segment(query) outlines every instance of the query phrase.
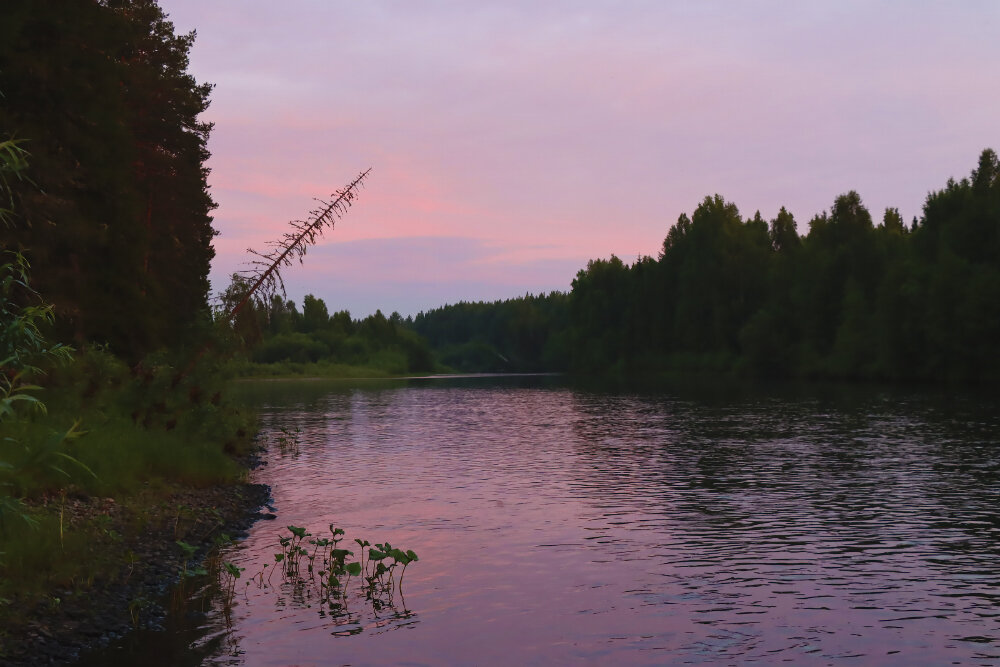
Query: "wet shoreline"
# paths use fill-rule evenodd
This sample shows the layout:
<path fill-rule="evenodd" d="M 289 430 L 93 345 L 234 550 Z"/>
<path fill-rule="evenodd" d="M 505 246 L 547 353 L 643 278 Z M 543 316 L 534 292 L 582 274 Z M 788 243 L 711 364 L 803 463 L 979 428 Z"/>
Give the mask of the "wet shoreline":
<path fill-rule="evenodd" d="M 255 521 L 265 516 L 261 510 L 270 500 L 270 488 L 263 484 L 240 484 L 179 490 L 146 511 L 150 514 L 141 534 L 129 534 L 128 523 L 135 518 L 103 498 L 76 503 L 76 511 L 84 515 L 104 514 L 109 517 L 112 528 L 124 536 L 124 553 L 132 552 L 131 564 L 124 561 L 118 576 L 109 581 L 96 581 L 85 590 L 53 590 L 59 604 L 23 610 L 17 629 L 8 629 L 0 665 L 14 667 L 33 665 L 69 665 L 79 660 L 87 651 L 105 646 L 137 627 L 154 628 L 163 622 L 169 590 L 177 582 L 183 562 L 181 551 L 177 545 L 179 521 L 183 521 L 184 540 L 196 547 L 199 562 L 209 554 L 219 536 L 225 534 L 235 539 L 243 536 Z M 182 518 L 171 508 L 188 507 L 190 516 Z"/>

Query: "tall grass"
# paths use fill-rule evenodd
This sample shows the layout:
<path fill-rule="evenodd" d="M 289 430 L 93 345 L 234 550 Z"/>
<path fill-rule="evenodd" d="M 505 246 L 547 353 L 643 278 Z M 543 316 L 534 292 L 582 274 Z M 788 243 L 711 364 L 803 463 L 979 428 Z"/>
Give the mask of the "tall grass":
<path fill-rule="evenodd" d="M 18 512 L 0 516 L 0 659 L 6 632 L 15 632 L 26 610 L 56 609 L 65 595 L 82 595 L 98 582 L 106 585 L 126 576 L 130 546 L 151 520 L 162 523 L 181 511 L 166 501 L 177 490 L 236 482 L 247 472 L 233 457 L 249 451 L 255 426 L 252 415 L 224 401 L 219 370 L 206 364 L 203 371 L 174 385 L 175 367 L 165 362 L 153 362 L 131 369 L 106 352 L 93 349 L 76 355 L 70 364 L 50 371 L 37 395 L 45 401 L 46 411 L 23 410 L 0 423 L 0 492 Z"/>
<path fill-rule="evenodd" d="M 0 424 L 0 458 L 13 465 L 8 480 L 18 495 L 31 499 L 68 488 L 84 494 L 109 495 L 128 493 L 145 486 L 179 484 L 197 486 L 235 481 L 242 472 L 231 456 L 247 449 L 252 431 L 252 417 L 237 407 L 225 404 L 222 398 L 220 382 L 203 374 L 188 377 L 182 385 L 171 387 L 172 367 L 164 364 L 131 370 L 111 355 L 99 350 L 88 350 L 67 367 L 53 370 L 43 394 L 48 411 L 24 414 Z M 75 437 L 65 438 L 65 433 L 76 424 Z M 59 466 L 49 465 L 59 458 Z"/>

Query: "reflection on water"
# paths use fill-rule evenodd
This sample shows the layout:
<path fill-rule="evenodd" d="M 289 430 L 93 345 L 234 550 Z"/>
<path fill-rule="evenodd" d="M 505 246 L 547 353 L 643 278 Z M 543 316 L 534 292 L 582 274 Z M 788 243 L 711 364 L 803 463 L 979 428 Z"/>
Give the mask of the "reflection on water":
<path fill-rule="evenodd" d="M 880 392 L 783 395 L 772 391 L 718 395 L 700 391 L 630 393 L 572 389 L 552 380 L 468 380 L 373 384 L 271 383 L 255 385 L 265 431 L 299 430 L 297 448 L 274 448 L 258 479 L 272 485 L 278 520 L 260 522 L 228 557 L 253 573 L 272 560 L 276 535 L 287 524 L 344 527 L 348 537 L 404 544 L 421 555 L 406 574 L 405 601 L 379 609 L 356 597 L 334 611 L 287 584 L 248 587 L 235 598 L 230 632 L 209 615 L 202 626 L 217 641 L 214 661 L 224 664 L 732 664 L 755 663 L 902 665 L 987 664 L 1000 659 L 1000 464 L 993 399 Z"/>

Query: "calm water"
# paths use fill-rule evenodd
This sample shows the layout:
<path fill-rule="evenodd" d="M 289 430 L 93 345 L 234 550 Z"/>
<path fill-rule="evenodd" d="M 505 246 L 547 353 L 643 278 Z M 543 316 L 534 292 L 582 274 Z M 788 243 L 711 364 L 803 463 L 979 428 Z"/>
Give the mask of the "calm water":
<path fill-rule="evenodd" d="M 244 388 L 260 407 L 265 433 L 298 432 L 295 446 L 273 446 L 256 479 L 272 485 L 276 520 L 257 522 L 248 539 L 226 554 L 252 574 L 272 560 L 277 533 L 288 523 L 323 531 L 331 522 L 357 537 L 414 549 L 421 559 L 407 570 L 402 599 L 379 611 L 360 597 L 350 598 L 346 609 L 331 610 L 307 591 L 273 579 L 270 587 L 251 586 L 236 596 L 229 624 L 217 608 L 173 620 L 170 633 L 146 633 L 138 650 L 146 663 L 263 665 L 388 664 L 709 664 L 896 665 L 1000 664 L 1000 440 L 996 398 L 867 390 L 779 392 L 765 390 L 608 392 L 562 386 L 558 381 L 534 378 L 371 383 L 271 382 Z"/>

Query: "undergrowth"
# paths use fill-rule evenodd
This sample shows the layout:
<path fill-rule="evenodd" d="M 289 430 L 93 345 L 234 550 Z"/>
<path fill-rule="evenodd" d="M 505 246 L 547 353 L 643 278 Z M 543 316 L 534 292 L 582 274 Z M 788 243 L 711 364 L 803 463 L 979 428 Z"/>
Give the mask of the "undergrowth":
<path fill-rule="evenodd" d="M 202 486 L 237 481 L 244 472 L 231 456 L 247 452 L 253 434 L 252 415 L 223 401 L 220 382 L 211 380 L 202 383 L 202 376 L 187 378 L 180 386 L 170 387 L 175 368 L 167 363 L 130 369 L 106 352 L 93 349 L 78 355 L 70 365 L 51 371 L 44 394 L 47 411 L 23 414 L 0 424 L 0 458 L 12 467 L 0 473 L 15 495 L 29 500 L 65 489 L 89 495 L 113 495 L 133 492 L 143 487 L 174 485 Z"/>
<path fill-rule="evenodd" d="M 408 375 L 405 365 L 391 363 L 379 366 L 364 366 L 336 363 L 327 361 L 307 362 L 284 361 L 271 363 L 261 363 L 242 360 L 231 362 L 227 369 L 235 376 L 245 378 L 278 378 L 311 377 L 348 379 L 369 378 L 390 378 Z"/>
<path fill-rule="evenodd" d="M 189 488 L 231 484 L 245 479 L 246 469 L 236 460 L 252 448 L 255 425 L 253 415 L 225 401 L 222 390 L 224 379 L 217 368 L 205 362 L 196 373 L 177 381 L 177 363 L 152 358 L 131 368 L 106 351 L 94 348 L 75 354 L 69 364 L 49 368 L 42 387 L 33 392 L 45 409 L 31 409 L 27 402 L 0 422 L 0 576 L 0 654 L 2 658 L 5 632 L 17 627 L 24 612 L 54 614 L 66 595 L 81 595 L 96 585 L 124 581 L 135 566 L 133 547 L 150 524 L 183 540 L 195 524 L 213 530 L 221 519 L 198 515 L 208 510 L 170 506 L 168 498 Z"/>

